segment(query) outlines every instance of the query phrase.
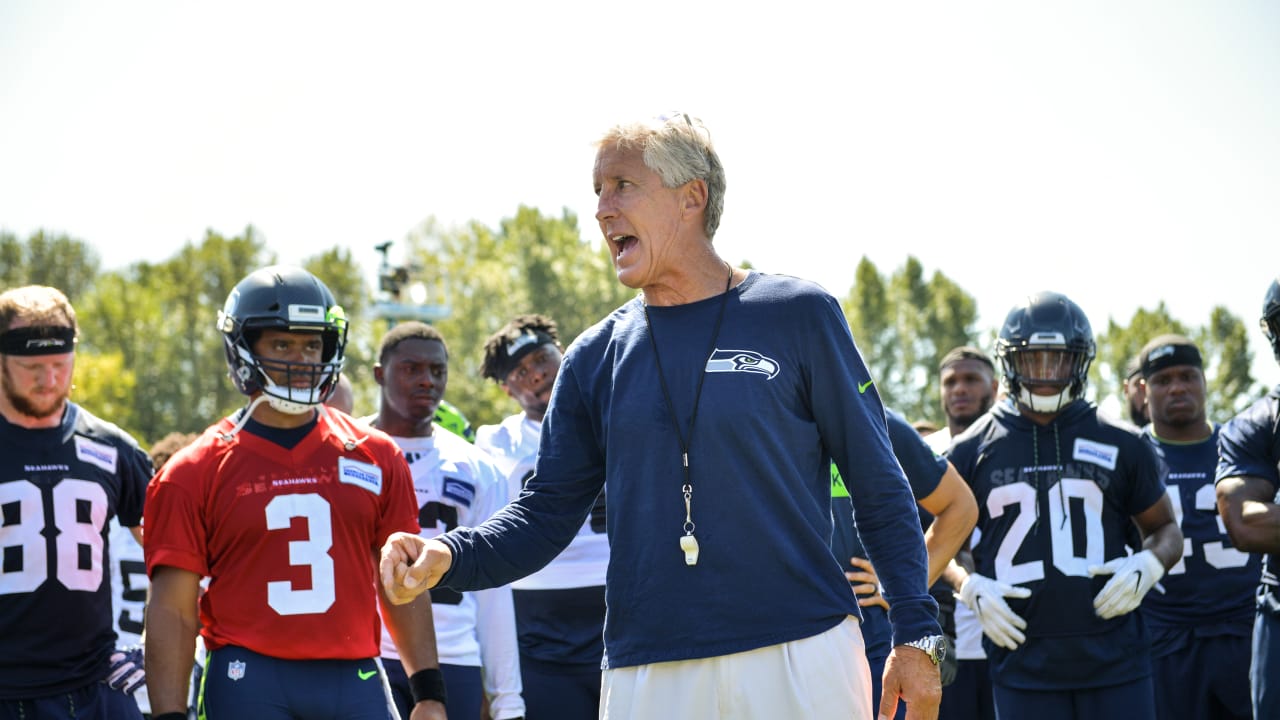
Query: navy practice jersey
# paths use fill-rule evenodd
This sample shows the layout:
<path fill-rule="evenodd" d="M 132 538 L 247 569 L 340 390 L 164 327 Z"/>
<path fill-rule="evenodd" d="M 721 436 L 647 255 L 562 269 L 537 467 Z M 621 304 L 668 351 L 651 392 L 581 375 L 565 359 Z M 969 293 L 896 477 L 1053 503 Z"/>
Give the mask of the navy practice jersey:
<path fill-rule="evenodd" d="M 896 412 L 886 410 L 887 427 L 893 451 L 904 471 L 915 498 L 919 500 L 933 493 L 946 471 L 947 460 L 935 454 L 931 448 L 911 425 Z M 852 501 L 837 468 L 832 465 L 832 512 L 834 523 L 831 547 L 836 560 L 846 571 L 855 569 L 850 566 L 850 557 L 868 557 L 855 527 Z M 891 629 L 886 611 L 879 606 L 861 607 L 863 618 L 862 629 L 868 658 L 886 658 L 891 650 Z"/>
<path fill-rule="evenodd" d="M 1143 429 L 1143 436 L 1151 443 L 1168 467 L 1167 485 L 1170 497 L 1184 537 L 1184 555 L 1160 582 L 1165 592 L 1149 592 L 1142 604 L 1144 616 L 1152 627 L 1195 626 L 1202 632 L 1213 632 L 1214 627 L 1223 624 L 1251 626 L 1254 614 L 1254 595 L 1261 569 L 1261 557 L 1256 554 L 1242 552 L 1232 548 L 1224 525 L 1217 511 L 1214 474 L 1217 465 L 1219 428 L 1215 426 L 1211 436 L 1198 442 L 1172 442 L 1158 439 L 1150 424 Z"/>
<path fill-rule="evenodd" d="M 973 489 L 979 508 L 980 541 L 973 549 L 976 573 L 1033 591 L 1029 599 L 1008 598 L 1010 608 L 1027 621 L 1026 642 L 1012 653 L 983 637 L 994 682 L 1015 688 L 1038 690 L 1083 689 L 1127 682 L 1150 674 L 1149 642 L 1138 612 L 1106 620 L 1095 615 L 1093 600 L 1110 576 L 1089 577 L 1088 568 L 1126 555 L 1132 517 L 1150 508 L 1165 494 L 1163 465 L 1133 428 L 1098 414 L 1095 406 L 1078 400 L 1063 409 L 1048 426 L 1037 426 L 1007 401 L 1000 403 L 956 439 L 947 456 Z"/>
<path fill-rule="evenodd" d="M 124 526 L 140 525 L 146 485 L 151 475 L 151 462 L 135 441 L 117 427 L 98 418 L 70 402 L 57 428 L 25 429 L 0 419 L 0 698 L 30 698 L 56 694 L 99 681 L 107 674 L 108 658 L 115 645 L 108 551 L 109 520 L 115 515 Z"/>
<path fill-rule="evenodd" d="M 1222 426 L 1219 436 L 1219 462 L 1216 473 L 1217 482 L 1229 477 L 1250 476 L 1261 478 L 1280 490 L 1280 385 Z M 1264 559 L 1261 575 L 1262 593 L 1257 607 L 1280 616 L 1280 582 L 1277 578 L 1277 572 L 1280 567 L 1280 555 L 1268 554 Z M 1274 500 L 1280 503 L 1280 491 Z"/>
<path fill-rule="evenodd" d="M 683 305 L 646 307 L 636 298 L 578 337 L 565 355 L 544 422 L 535 471 L 521 495 L 478 528 L 461 528 L 441 536 L 455 557 L 441 584 L 461 591 L 504 584 L 545 566 L 578 532 L 607 483 L 606 532 L 610 542 L 604 663 L 611 668 L 724 655 L 818 635 L 858 613 L 856 601 L 831 552 L 830 465 L 834 459 L 844 474 L 858 512 L 862 538 L 893 606 L 894 635 L 902 642 L 937 633 L 936 604 L 924 587 L 927 561 L 914 501 L 885 431 L 883 407 L 835 299 L 810 282 L 754 272 L 726 295 Z M 680 546 L 686 516 L 681 486 L 692 483 L 691 511 L 701 555 L 690 567 Z M 723 303 L 727 303 L 714 348 L 706 354 Z M 679 434 L 690 442 L 686 481 Z M 691 408 L 702 384 L 696 423 Z M 659 347 L 663 374 L 660 380 L 654 346 Z"/>

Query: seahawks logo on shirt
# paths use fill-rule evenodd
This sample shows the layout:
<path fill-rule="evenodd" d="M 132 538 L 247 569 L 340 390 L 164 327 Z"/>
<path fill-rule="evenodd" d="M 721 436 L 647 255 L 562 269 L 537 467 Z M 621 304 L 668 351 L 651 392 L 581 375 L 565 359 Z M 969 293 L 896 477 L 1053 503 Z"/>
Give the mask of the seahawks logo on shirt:
<path fill-rule="evenodd" d="M 771 379 L 779 373 L 780 368 L 777 362 L 757 352 L 748 350 L 726 350 L 716 349 L 708 359 L 705 369 L 706 373 L 727 373 L 738 372 L 759 374 Z"/>

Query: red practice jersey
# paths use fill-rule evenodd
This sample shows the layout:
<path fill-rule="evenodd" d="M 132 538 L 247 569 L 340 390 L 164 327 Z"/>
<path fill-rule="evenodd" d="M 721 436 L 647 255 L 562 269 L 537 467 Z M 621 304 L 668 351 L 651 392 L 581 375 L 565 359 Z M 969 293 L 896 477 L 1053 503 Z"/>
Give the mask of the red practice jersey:
<path fill-rule="evenodd" d="M 282 659 L 354 659 L 378 656 L 381 629 L 377 606 L 376 555 L 388 535 L 396 531 L 419 532 L 412 480 L 400 449 L 384 434 L 333 412 L 322 420 L 291 450 L 247 432 L 238 432 L 229 442 L 219 437 L 234 425 L 226 418 L 169 461 L 148 488 L 145 510 L 145 552 L 148 575 L 161 564 L 211 577 L 200 603 L 201 632 L 210 651 L 230 644 Z M 349 451 L 329 423 L 339 423 L 347 437 L 368 439 Z"/>

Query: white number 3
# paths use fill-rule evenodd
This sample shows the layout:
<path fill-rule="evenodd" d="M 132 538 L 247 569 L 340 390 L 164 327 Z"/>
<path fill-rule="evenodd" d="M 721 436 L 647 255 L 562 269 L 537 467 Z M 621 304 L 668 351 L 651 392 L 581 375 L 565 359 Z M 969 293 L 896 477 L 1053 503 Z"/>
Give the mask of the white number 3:
<path fill-rule="evenodd" d="M 268 604 L 281 615 L 316 614 L 326 612 L 335 602 L 335 575 L 333 559 L 328 552 L 332 546 L 332 533 L 330 505 L 321 495 L 310 493 L 276 496 L 265 507 L 267 530 L 289 529 L 293 518 L 302 517 L 308 522 L 308 538 L 289 542 L 289 561 L 291 565 L 309 566 L 311 574 L 311 590 L 296 590 L 290 581 L 268 581 Z"/>

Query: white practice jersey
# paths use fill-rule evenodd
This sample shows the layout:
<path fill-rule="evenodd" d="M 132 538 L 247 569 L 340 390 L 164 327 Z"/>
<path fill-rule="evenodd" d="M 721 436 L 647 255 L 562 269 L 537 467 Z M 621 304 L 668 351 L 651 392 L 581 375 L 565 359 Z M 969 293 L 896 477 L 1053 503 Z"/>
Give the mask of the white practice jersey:
<path fill-rule="evenodd" d="M 112 597 L 112 610 L 117 638 L 117 648 L 142 644 L 142 632 L 148 583 L 142 546 L 136 540 L 129 528 L 121 526 L 116 518 L 111 517 L 109 538 Z M 134 697 L 143 713 L 150 713 L 150 703 L 145 685 L 134 692 Z"/>
<path fill-rule="evenodd" d="M 603 586 L 609 559 L 609 546 L 604 524 L 603 495 L 585 523 L 565 550 L 541 570 L 510 585 L 516 590 L 545 590 Z M 519 495 L 525 482 L 533 471 L 540 440 L 541 423 L 528 419 L 524 412 L 507 418 L 498 425 L 481 426 L 476 432 L 476 446 L 488 451 L 507 478 L 510 500 Z"/>
<path fill-rule="evenodd" d="M 524 715 L 513 603 L 510 585 L 478 592 L 458 593 L 445 587 L 431 590 L 439 661 L 443 664 L 481 667 L 486 695 L 490 700 L 490 713 L 497 720 Z M 507 503 L 505 478 L 490 456 L 437 424 L 431 437 L 392 437 L 405 454 L 413 479 L 423 537 L 433 537 L 459 526 L 477 526 Z M 393 641 L 384 626 L 381 653 L 384 657 L 400 658 Z"/>

